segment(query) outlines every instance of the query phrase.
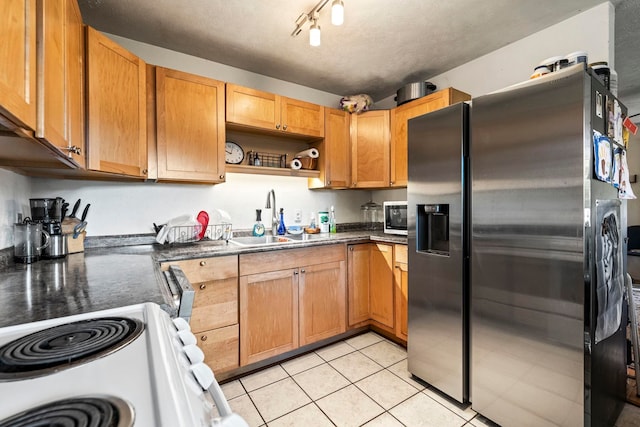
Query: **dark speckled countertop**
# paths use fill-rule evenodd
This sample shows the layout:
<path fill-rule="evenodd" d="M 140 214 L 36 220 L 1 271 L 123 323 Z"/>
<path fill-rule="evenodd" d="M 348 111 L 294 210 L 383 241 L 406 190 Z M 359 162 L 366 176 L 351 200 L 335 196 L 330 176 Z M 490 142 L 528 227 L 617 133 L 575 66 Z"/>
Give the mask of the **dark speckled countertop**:
<path fill-rule="evenodd" d="M 154 302 L 174 316 L 176 310 L 159 268 L 159 262 L 175 260 L 278 250 L 341 243 L 361 243 L 371 241 L 406 244 L 406 237 L 360 231 L 326 235 L 312 240 L 258 247 L 244 247 L 221 241 L 203 242 L 181 245 L 147 245 L 89 248 L 83 253 L 71 254 L 61 260 L 43 260 L 27 265 L 10 263 L 0 267 L 0 327 L 147 302 Z"/>

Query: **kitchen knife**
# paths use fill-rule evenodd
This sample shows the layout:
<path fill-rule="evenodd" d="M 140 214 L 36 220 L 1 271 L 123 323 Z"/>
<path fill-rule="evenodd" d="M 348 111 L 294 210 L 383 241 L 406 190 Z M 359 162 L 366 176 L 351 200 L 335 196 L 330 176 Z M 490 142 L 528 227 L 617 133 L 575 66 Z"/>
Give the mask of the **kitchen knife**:
<path fill-rule="evenodd" d="M 87 204 L 82 214 L 81 218 L 81 222 L 85 222 L 88 212 L 89 208 L 91 205 L 92 204 Z"/>
<path fill-rule="evenodd" d="M 63 220 L 66 216 L 67 211 L 69 206 L 69 203 L 66 203 L 66 202 L 62 204 L 61 211 L 61 217 Z"/>
<path fill-rule="evenodd" d="M 75 218 L 75 216 L 79 208 L 81 201 L 81 199 L 78 199 L 76 203 L 75 202 L 71 215 L 70 214 L 69 218 Z"/>

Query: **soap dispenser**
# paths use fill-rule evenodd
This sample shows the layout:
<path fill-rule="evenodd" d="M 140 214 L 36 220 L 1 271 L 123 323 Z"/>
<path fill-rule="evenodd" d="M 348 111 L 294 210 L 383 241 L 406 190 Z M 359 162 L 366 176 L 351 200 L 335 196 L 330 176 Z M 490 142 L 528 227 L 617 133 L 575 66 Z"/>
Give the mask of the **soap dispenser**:
<path fill-rule="evenodd" d="M 279 217 L 279 223 L 277 229 L 277 234 L 280 235 L 285 235 L 286 233 L 286 229 L 284 221 L 284 215 L 283 208 L 280 208 Z"/>
<path fill-rule="evenodd" d="M 256 222 L 253 227 L 253 233 L 252 231 L 253 236 L 263 236 L 265 232 L 265 228 L 261 221 L 261 209 L 256 209 Z"/>

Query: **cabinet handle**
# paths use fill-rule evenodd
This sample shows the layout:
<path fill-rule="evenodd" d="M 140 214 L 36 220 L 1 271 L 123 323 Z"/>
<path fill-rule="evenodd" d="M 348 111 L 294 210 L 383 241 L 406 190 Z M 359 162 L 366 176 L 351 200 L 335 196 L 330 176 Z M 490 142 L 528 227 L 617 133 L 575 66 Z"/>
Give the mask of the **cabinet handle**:
<path fill-rule="evenodd" d="M 353 251 L 354 249 L 351 245 L 349 248 L 350 251 Z"/>
<path fill-rule="evenodd" d="M 286 123 L 283 127 L 283 130 L 287 130 L 287 126 Z"/>
<path fill-rule="evenodd" d="M 297 270 L 293 272 L 294 276 L 297 275 L 298 275 L 298 271 Z"/>
<path fill-rule="evenodd" d="M 224 179 L 224 175 L 219 175 L 219 179 Z"/>
<path fill-rule="evenodd" d="M 390 185 L 393 185 L 395 183 L 392 181 L 390 181 Z"/>
<path fill-rule="evenodd" d="M 276 123 L 276 129 L 280 129 L 281 124 L 280 126 L 279 122 L 277 125 Z"/>
<path fill-rule="evenodd" d="M 207 340 L 207 336 L 206 335 L 202 335 L 204 336 L 201 336 L 201 341 L 205 341 Z"/>
<path fill-rule="evenodd" d="M 201 291 L 202 290 L 206 289 L 206 284 L 201 284 L 200 287 Z"/>
<path fill-rule="evenodd" d="M 73 145 L 74 146 L 67 147 L 66 150 L 71 154 L 81 155 L 81 148 L 77 146 Z"/>
<path fill-rule="evenodd" d="M 301 273 L 305 273 L 306 272 L 305 269 L 301 269 Z"/>
<path fill-rule="evenodd" d="M 353 184 L 353 186 L 357 186 L 357 181 L 354 181 Z"/>
<path fill-rule="evenodd" d="M 147 175 L 148 173 L 148 169 L 143 169 L 142 172 L 143 175 Z"/>
<path fill-rule="evenodd" d="M 327 183 L 329 185 L 331 185 L 331 180 L 328 180 Z"/>
<path fill-rule="evenodd" d="M 200 261 L 199 265 L 202 266 L 206 266 L 207 262 L 203 260 L 201 261 Z"/>

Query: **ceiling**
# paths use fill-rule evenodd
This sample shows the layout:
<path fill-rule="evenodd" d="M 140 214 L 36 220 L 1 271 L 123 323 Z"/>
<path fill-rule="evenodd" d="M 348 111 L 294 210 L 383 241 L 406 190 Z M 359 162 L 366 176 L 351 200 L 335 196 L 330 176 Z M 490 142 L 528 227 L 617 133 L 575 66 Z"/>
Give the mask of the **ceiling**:
<path fill-rule="evenodd" d="M 604 0 L 456 0 L 438 1 L 416 0 L 345 0 L 345 24 L 334 28 L 330 22 L 330 2 L 321 12 L 319 22 L 322 29 L 322 43 L 320 47 L 309 47 L 307 23 L 299 36 L 291 37 L 299 14 L 312 10 L 318 0 L 135 0 L 79 0 L 84 22 L 102 31 L 200 57 L 224 64 L 339 95 L 366 93 L 379 100 L 394 94 L 403 84 L 432 77 L 566 19 L 600 3 Z M 640 39 L 640 0 L 611 0 L 616 7 L 616 70 L 619 76 L 619 95 L 633 113 L 640 113 L 640 57 L 634 48 Z"/>

